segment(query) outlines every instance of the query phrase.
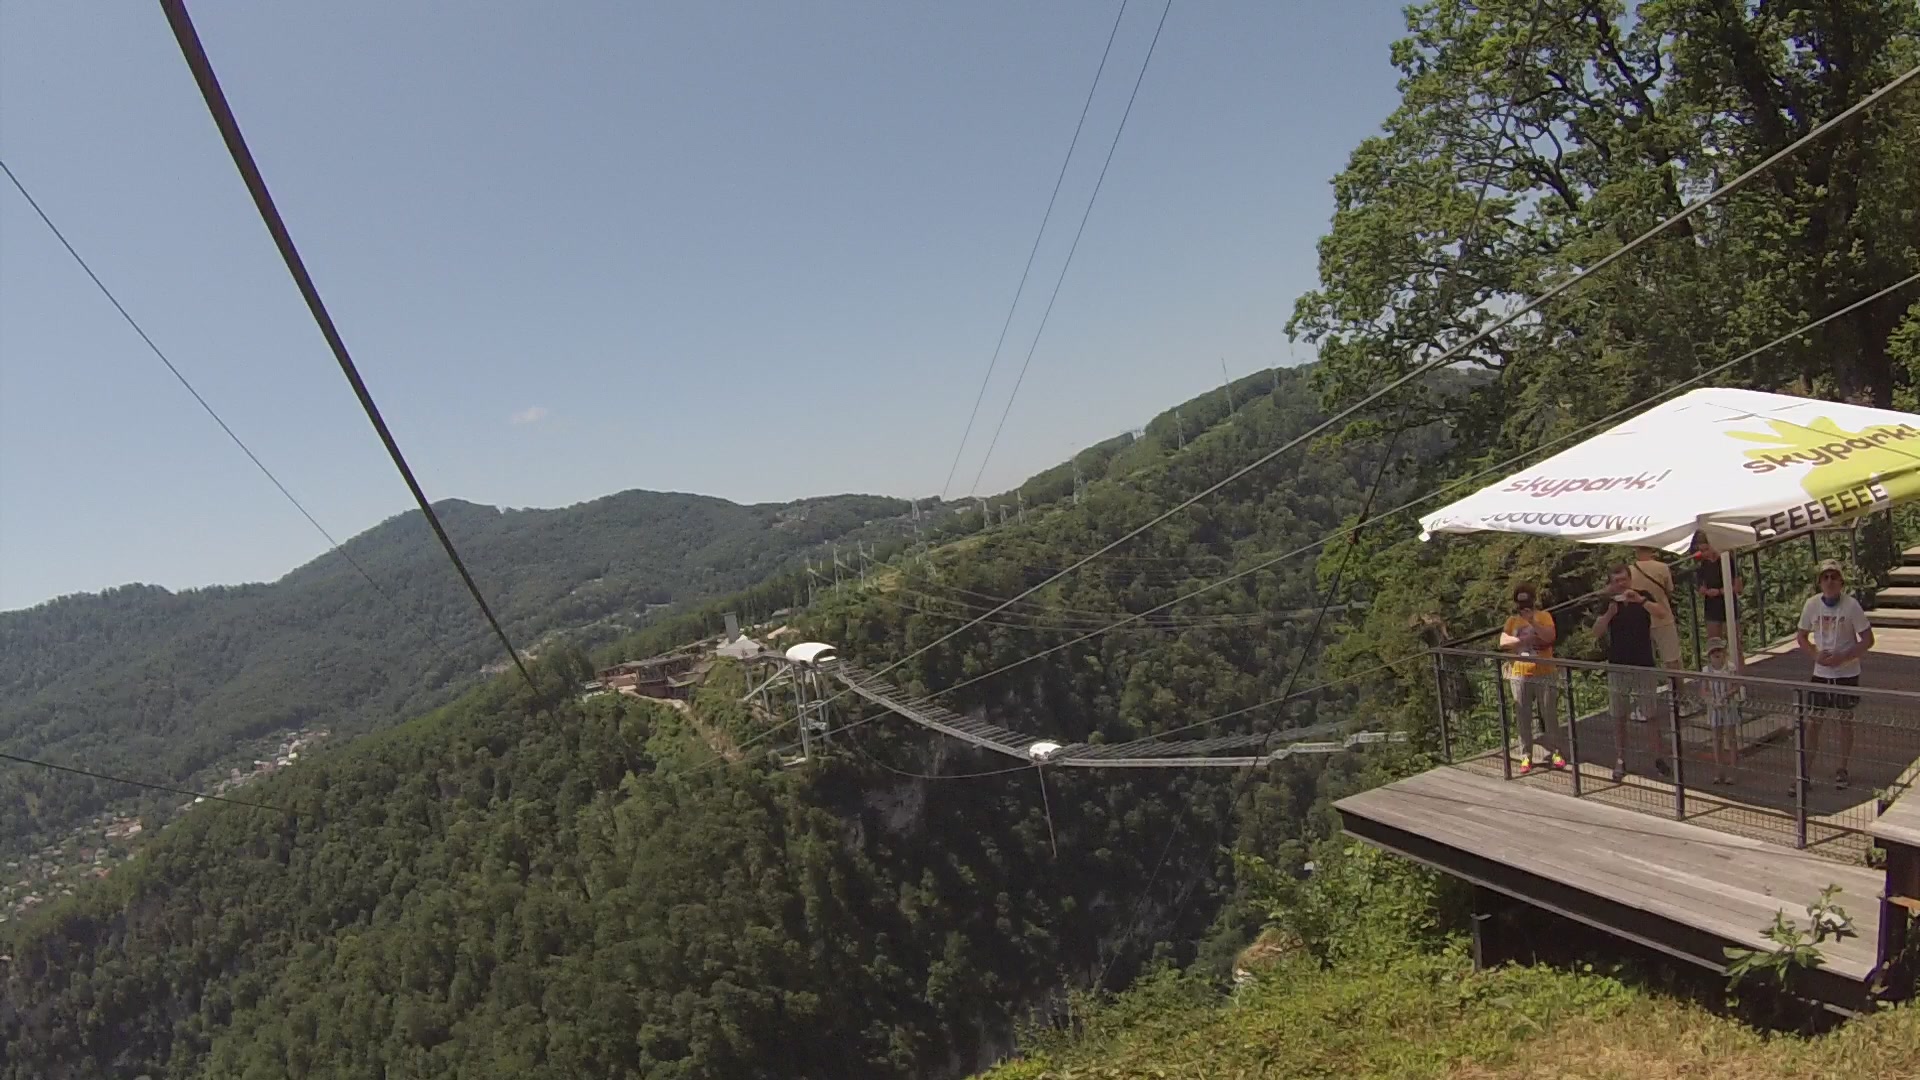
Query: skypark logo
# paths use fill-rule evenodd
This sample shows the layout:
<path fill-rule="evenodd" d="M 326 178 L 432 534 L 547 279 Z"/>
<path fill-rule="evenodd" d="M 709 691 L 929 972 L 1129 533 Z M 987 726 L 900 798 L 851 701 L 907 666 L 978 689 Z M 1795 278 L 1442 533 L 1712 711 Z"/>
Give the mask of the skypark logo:
<path fill-rule="evenodd" d="M 1744 468 L 1758 474 L 1766 474 L 1782 468 L 1799 467 L 1817 468 L 1845 462 L 1856 454 L 1878 450 L 1890 443 L 1899 443 L 1920 438 L 1920 430 L 1909 424 L 1902 424 L 1897 427 L 1884 426 L 1867 430 L 1848 437 L 1816 442 L 1808 440 L 1798 432 L 1790 433 L 1801 437 L 1775 440 L 1802 444 L 1789 452 L 1748 451 L 1750 459 L 1743 464 Z M 1823 434 L 1845 434 L 1832 429 L 1829 424 L 1829 430 L 1823 433 L 1815 426 L 1805 430 L 1816 437 Z M 1749 436 L 1744 433 L 1732 433 L 1738 436 L 1766 442 L 1767 436 Z"/>
<path fill-rule="evenodd" d="M 1671 469 L 1660 473 L 1643 472 L 1634 475 L 1586 478 L 1563 478 L 1539 477 L 1515 479 L 1502 490 L 1509 492 L 1527 492 L 1531 498 L 1552 498 L 1563 494 L 1588 491 L 1633 490 L 1648 490 L 1656 487 L 1671 475 Z"/>
<path fill-rule="evenodd" d="M 1610 532 L 1638 532 L 1651 528 L 1652 518 L 1645 515 L 1637 516 L 1544 512 L 1509 512 L 1492 515 L 1487 519 L 1490 523 Z"/>

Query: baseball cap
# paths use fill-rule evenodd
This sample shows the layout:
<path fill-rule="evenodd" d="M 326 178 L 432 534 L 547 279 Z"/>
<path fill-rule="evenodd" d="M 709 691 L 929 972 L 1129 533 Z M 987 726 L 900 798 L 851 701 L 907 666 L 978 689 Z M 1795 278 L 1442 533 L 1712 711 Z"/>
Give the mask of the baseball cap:
<path fill-rule="evenodd" d="M 1726 642 L 1720 638 L 1709 638 L 1706 643 L 1706 651 L 1709 653 L 1716 651 L 1724 651 L 1726 648 Z"/>
<path fill-rule="evenodd" d="M 1840 561 L 1829 559 L 1822 562 L 1818 570 L 1817 577 L 1824 576 L 1829 573 L 1841 576 L 1844 581 L 1845 573 Z"/>

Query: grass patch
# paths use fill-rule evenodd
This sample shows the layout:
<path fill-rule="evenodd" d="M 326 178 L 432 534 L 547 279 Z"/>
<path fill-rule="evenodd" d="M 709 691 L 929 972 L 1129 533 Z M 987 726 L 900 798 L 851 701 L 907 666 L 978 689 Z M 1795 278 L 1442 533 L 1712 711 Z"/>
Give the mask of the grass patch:
<path fill-rule="evenodd" d="M 1777 1080 L 1829 1077 L 1874 1080 L 1920 1076 L 1920 1011 L 1908 1006 L 1859 1020 L 1816 1039 L 1764 1034 L 1698 1007 L 1660 997 L 1605 975 L 1513 966 L 1478 974 L 1457 948 L 1370 971 L 1324 970 L 1302 955 L 1282 962 L 1229 997 L 1221 997 L 1189 977 L 1164 973 L 1077 1019 L 1077 1032 L 1046 1032 L 1034 1038 L 1029 1056 L 986 1073 L 985 1080 L 1122 1080 L 1126 1078 L 1260 1078 L 1437 1077 L 1482 1080 L 1533 1078 Z"/>

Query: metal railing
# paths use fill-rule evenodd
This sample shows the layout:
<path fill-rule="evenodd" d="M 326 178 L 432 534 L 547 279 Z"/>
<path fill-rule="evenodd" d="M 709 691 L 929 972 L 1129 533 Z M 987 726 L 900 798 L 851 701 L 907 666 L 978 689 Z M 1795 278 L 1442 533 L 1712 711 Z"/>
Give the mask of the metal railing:
<path fill-rule="evenodd" d="M 1920 540 L 1920 521 L 1890 525 L 1881 538 L 1886 550 L 1875 549 L 1863 536 L 1867 531 L 1864 520 L 1850 526 L 1807 533 L 1795 539 L 1744 552 L 1734 559 L 1734 575 L 1744 585 L 1741 592 L 1731 597 L 1743 653 L 1755 654 L 1793 634 L 1800 614 L 1800 605 L 1814 581 L 1815 569 L 1825 558 L 1837 559 L 1848 566 L 1848 579 L 1865 604 L 1882 582 L 1867 569 L 1897 566 L 1903 544 Z M 1704 658 L 1708 627 L 1699 590 L 1703 565 L 1690 558 L 1668 557 L 1667 564 L 1674 580 L 1674 594 L 1670 596 L 1685 664 L 1698 669 Z M 1562 597 L 1545 608 L 1565 629 L 1566 612 L 1584 612 L 1597 593 Z M 1448 641 L 1449 648 L 1490 644 L 1502 630 L 1497 624 L 1473 634 Z"/>
<path fill-rule="evenodd" d="M 1800 848 L 1812 848 L 1844 858 L 1863 858 L 1867 844 L 1863 831 L 1884 806 L 1913 783 L 1920 754 L 1920 693 L 1867 687 L 1838 687 L 1757 675 L 1717 675 L 1552 658 L 1526 679 L 1515 679 L 1510 654 L 1442 647 L 1433 651 L 1441 751 L 1449 762 L 1516 778 L 1529 758 L 1527 779 L 1587 797 Z M 1522 747 L 1522 721 L 1532 728 L 1530 742 Z M 1784 658 L 1758 664 L 1790 665 Z"/>

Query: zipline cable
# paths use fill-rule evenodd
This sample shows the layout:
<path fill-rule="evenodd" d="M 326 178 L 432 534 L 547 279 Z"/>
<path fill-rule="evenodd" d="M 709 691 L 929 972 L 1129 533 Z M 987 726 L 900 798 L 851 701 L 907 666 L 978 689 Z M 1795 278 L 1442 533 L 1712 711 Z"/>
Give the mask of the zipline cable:
<path fill-rule="evenodd" d="M 290 816 L 292 811 L 271 804 L 240 799 L 183 788 L 143 781 L 131 778 L 9 753 L 0 752 L 1 760 L 162 792 L 251 808 L 269 810 Z"/>
<path fill-rule="evenodd" d="M 418 482 L 356 366 L 299 253 L 246 142 L 182 0 L 159 0 L 179 47 L 228 150 L 282 258 L 338 364 L 392 460 L 458 574 L 529 688 L 538 689 L 518 650 L 513 645 Z"/>

